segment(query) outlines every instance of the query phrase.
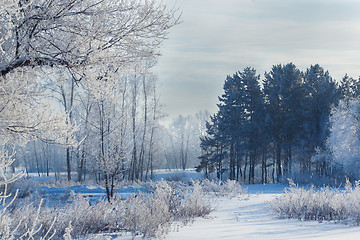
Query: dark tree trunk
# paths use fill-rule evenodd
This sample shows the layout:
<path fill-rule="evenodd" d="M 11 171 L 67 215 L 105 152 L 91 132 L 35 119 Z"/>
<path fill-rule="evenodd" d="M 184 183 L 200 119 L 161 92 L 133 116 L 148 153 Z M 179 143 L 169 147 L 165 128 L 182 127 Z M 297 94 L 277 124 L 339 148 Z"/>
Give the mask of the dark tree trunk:
<path fill-rule="evenodd" d="M 280 182 L 280 180 L 282 176 L 281 159 L 281 147 L 279 143 L 277 143 L 276 148 L 276 173 L 277 177 L 276 178 L 277 182 Z"/>

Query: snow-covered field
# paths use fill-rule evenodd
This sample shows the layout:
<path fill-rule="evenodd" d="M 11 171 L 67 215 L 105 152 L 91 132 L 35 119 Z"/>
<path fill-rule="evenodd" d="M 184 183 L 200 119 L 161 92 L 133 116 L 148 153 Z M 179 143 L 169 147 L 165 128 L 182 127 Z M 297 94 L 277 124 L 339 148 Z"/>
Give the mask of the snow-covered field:
<path fill-rule="evenodd" d="M 234 185 L 230 184 L 228 196 L 221 196 L 220 192 L 216 193 L 210 191 L 206 196 L 210 203 L 213 210 L 210 214 L 203 218 L 196 218 L 186 224 L 179 222 L 172 223 L 170 230 L 165 238 L 169 240 L 196 239 L 264 239 L 268 240 L 275 239 L 344 239 L 348 240 L 355 239 L 360 239 L 360 226 L 356 226 L 346 225 L 342 223 L 310 221 L 301 221 L 294 219 L 278 219 L 269 207 L 269 203 L 278 197 L 283 193 L 286 186 L 278 184 L 259 185 L 245 185 L 241 187 L 247 189 L 247 195 L 243 190 L 239 191 L 234 190 Z M 100 199 L 105 198 L 105 190 L 102 186 L 88 185 L 81 185 L 59 186 L 50 184 L 49 186 L 40 185 L 33 188 L 50 206 L 59 201 L 67 202 L 71 192 L 81 195 L 92 202 L 96 202 Z M 181 180 L 186 183 L 194 179 L 199 180 L 202 176 L 193 170 L 181 171 L 164 171 L 158 171 L 155 180 L 156 182 L 162 179 L 169 180 Z M 118 186 L 114 191 L 119 195 L 121 199 L 126 199 L 139 192 L 153 192 L 146 186 L 150 184 L 143 184 L 136 186 L 128 185 Z M 82 237 L 82 240 L 88 239 L 101 240 L 126 240 L 133 239 L 132 233 L 123 233 L 92 234 Z M 206 192 L 214 185 L 208 184 L 203 185 L 203 191 Z M 31 181 L 36 182 L 40 181 L 46 184 L 45 180 L 35 178 Z M 141 234 L 135 239 L 142 239 Z"/>
<path fill-rule="evenodd" d="M 329 222 L 321 223 L 314 221 L 301 221 L 284 219 L 277 219 L 267 207 L 267 203 L 281 194 L 283 187 L 279 185 L 270 185 L 262 186 L 257 185 L 253 186 L 247 186 L 250 194 L 248 199 L 238 198 L 229 199 L 227 198 L 214 199 L 213 204 L 217 209 L 205 219 L 198 219 L 192 224 L 179 229 L 179 231 L 170 232 L 167 239 L 264 239 L 325 239 L 360 239 L 360 227 L 348 226 L 342 224 L 328 223 Z"/>
<path fill-rule="evenodd" d="M 248 188 L 249 195 L 232 198 L 222 197 L 215 197 L 211 198 L 211 203 L 215 210 L 208 216 L 204 218 L 198 218 L 185 226 L 179 223 L 174 223 L 166 239 L 171 240 L 198 239 L 255 239 L 259 240 L 264 239 L 269 240 L 274 239 L 316 239 L 320 240 L 339 239 L 344 239 L 348 240 L 355 239 L 360 239 L 360 226 L 351 226 L 332 222 L 300 221 L 292 219 L 280 219 L 276 218 L 267 205 L 271 201 L 280 195 L 284 191 L 284 186 L 275 184 L 269 185 L 249 185 L 244 187 Z M 105 235 L 90 236 L 86 239 L 107 240 L 113 239 L 120 240 L 124 240 L 131 239 L 131 235 L 122 235 L 111 234 Z"/>

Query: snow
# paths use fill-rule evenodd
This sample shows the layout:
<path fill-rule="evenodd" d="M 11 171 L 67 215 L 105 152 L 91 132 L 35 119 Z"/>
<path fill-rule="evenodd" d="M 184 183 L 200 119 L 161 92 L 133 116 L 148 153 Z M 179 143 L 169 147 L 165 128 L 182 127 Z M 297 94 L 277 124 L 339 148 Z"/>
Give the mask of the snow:
<path fill-rule="evenodd" d="M 352 226 L 330 222 L 326 222 L 320 223 L 316 221 L 300 221 L 293 219 L 279 219 L 275 217 L 267 207 L 267 203 L 274 199 L 282 193 L 284 186 L 276 184 L 271 185 L 253 185 L 243 186 L 248 188 L 249 195 L 241 196 L 233 198 L 220 197 L 215 197 L 211 198 L 212 205 L 215 209 L 210 215 L 205 218 L 198 218 L 184 226 L 179 223 L 175 223 L 166 238 L 167 240 L 202 239 L 260 239 L 274 240 L 287 239 L 315 239 L 319 240 L 344 239 L 360 239 L 360 226 Z M 124 240 L 131 239 L 131 234 L 126 234 L 121 236 L 114 234 L 91 236 L 92 239 L 101 240 L 109 239 L 120 240 Z M 138 239 L 142 238 L 139 235 Z"/>
<path fill-rule="evenodd" d="M 247 187 L 250 194 L 246 200 L 243 197 L 230 199 L 224 198 L 213 199 L 213 203 L 216 208 L 206 219 L 197 219 L 192 224 L 182 227 L 177 231 L 170 232 L 167 238 L 168 240 L 187 239 L 262 239 L 320 239 L 360 239 L 360 227 L 325 222 L 321 223 L 314 221 L 301 221 L 285 219 L 277 219 L 267 207 L 267 203 L 280 195 L 284 187 L 280 185 L 252 185 Z"/>
<path fill-rule="evenodd" d="M 170 231 L 166 238 L 167 240 L 200 239 L 265 239 L 269 240 L 274 239 L 315 239 L 319 240 L 344 239 L 360 239 L 360 226 L 352 226 L 333 222 L 299 221 L 295 219 L 280 219 L 275 216 L 268 207 L 269 202 L 280 196 L 286 186 L 280 184 L 256 185 L 243 185 L 242 187 L 247 189 L 249 194 L 241 195 L 232 198 L 210 195 L 210 202 L 214 209 L 206 218 L 197 218 L 186 225 L 182 223 L 173 223 Z M 103 187 L 91 185 L 77 185 L 65 187 L 53 187 L 41 186 L 31 190 L 37 191 L 44 200 L 54 202 L 63 198 L 65 202 L 72 191 L 85 197 L 92 201 L 96 201 L 100 198 L 105 197 L 105 190 Z M 202 175 L 192 170 L 183 171 L 179 170 L 174 171 L 162 170 L 156 172 L 156 176 L 154 180 L 167 179 L 171 179 L 175 180 L 181 178 L 182 182 L 187 182 L 193 179 L 201 179 Z M 123 233 L 114 233 L 89 235 L 81 239 L 108 240 L 126 240 L 133 239 L 130 233 Z M 150 191 L 146 187 L 120 186 L 114 190 L 122 198 L 126 198 L 140 191 L 145 192 Z M 142 236 L 137 236 L 136 239 L 142 239 Z"/>

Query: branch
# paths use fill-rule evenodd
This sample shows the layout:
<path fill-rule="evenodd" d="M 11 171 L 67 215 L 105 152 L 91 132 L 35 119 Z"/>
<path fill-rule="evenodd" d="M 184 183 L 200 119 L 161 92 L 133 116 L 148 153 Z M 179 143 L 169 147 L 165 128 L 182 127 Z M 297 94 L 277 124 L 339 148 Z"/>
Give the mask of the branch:
<path fill-rule="evenodd" d="M 45 66 L 51 66 L 49 67 L 58 66 L 63 66 L 70 67 L 72 64 L 66 60 L 62 59 L 43 57 L 30 57 L 28 58 L 21 58 L 14 61 L 4 68 L 0 70 L 1 74 L 1 76 L 5 76 L 6 75 L 10 72 L 16 69 L 21 67 L 25 67 L 30 66 L 28 67 Z"/>

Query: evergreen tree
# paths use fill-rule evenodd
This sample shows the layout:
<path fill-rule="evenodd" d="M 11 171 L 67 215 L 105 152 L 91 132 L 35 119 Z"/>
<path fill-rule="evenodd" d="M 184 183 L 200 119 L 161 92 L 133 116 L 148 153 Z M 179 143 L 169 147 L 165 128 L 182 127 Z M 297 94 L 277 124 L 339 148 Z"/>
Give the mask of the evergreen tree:
<path fill-rule="evenodd" d="M 226 78 L 224 85 L 224 93 L 219 97 L 218 112 L 211 118 L 211 122 L 207 124 L 207 135 L 201 139 L 201 147 L 203 151 L 198 171 L 205 170 L 206 174 L 216 170 L 220 179 L 224 170 L 228 170 L 230 179 L 240 180 L 242 178 L 250 183 L 255 183 L 255 168 L 261 166 L 261 179 L 264 184 L 268 179 L 268 167 L 272 166 L 272 177 L 274 183 L 276 174 L 276 181 L 280 181 L 283 176 L 291 176 L 294 172 L 294 166 L 300 166 L 302 173 L 314 171 L 321 176 L 328 175 L 332 171 L 330 165 L 321 158 L 311 157 L 317 153 L 326 150 L 326 140 L 329 134 L 331 109 L 338 104 L 339 99 L 345 96 L 355 98 L 360 91 L 360 81 L 345 76 L 340 87 L 323 68 L 317 64 L 312 66 L 304 73 L 297 69 L 293 62 L 285 65 L 274 65 L 269 73 L 265 73 L 265 77 L 262 90 L 260 86 L 260 77 L 256 73 L 255 69 L 248 67 Z"/>
<path fill-rule="evenodd" d="M 249 182 L 254 182 L 255 174 L 255 165 L 256 165 L 258 156 L 260 156 L 261 148 L 264 144 L 261 135 L 264 134 L 263 130 L 265 117 L 264 112 L 264 101 L 263 94 L 261 90 L 259 82 L 260 80 L 260 76 L 256 74 L 255 69 L 249 67 L 244 69 L 244 71 L 239 73 L 241 79 L 242 79 L 244 86 L 245 97 L 244 102 L 245 123 L 242 134 L 242 137 L 245 141 L 245 146 L 244 146 L 246 150 L 245 154 L 248 155 L 249 161 Z"/>
<path fill-rule="evenodd" d="M 355 79 L 351 77 L 350 77 L 346 74 L 341 81 L 340 86 L 341 99 L 345 99 L 358 98 L 360 95 L 360 81 L 359 79 Z"/>
<path fill-rule="evenodd" d="M 338 89 L 337 84 L 331 77 L 328 71 L 325 72 L 323 68 L 316 64 L 308 68 L 304 76 L 306 95 L 305 99 L 302 101 L 303 105 L 302 108 L 304 112 L 304 120 L 302 124 L 304 129 L 302 137 L 302 149 L 305 153 L 301 163 L 302 171 L 311 171 L 311 163 L 310 161 L 311 157 L 315 152 L 317 148 L 324 150 L 326 140 L 329 134 L 329 118 L 332 105 L 337 105 L 340 97 L 340 93 Z M 323 161 L 316 163 L 316 168 L 321 175 L 324 175 L 326 167 Z"/>
<path fill-rule="evenodd" d="M 222 163 L 224 158 L 228 156 L 229 172 L 229 178 L 239 180 L 240 176 L 245 176 L 245 171 L 247 164 L 247 159 L 249 164 L 249 182 L 254 182 L 255 174 L 255 168 L 259 154 L 260 143 L 261 135 L 260 137 L 264 116 L 264 108 L 263 95 L 261 91 L 259 81 L 260 77 L 256 73 L 255 69 L 248 67 L 242 72 L 238 72 L 231 76 L 227 76 L 224 85 L 224 94 L 219 99 L 220 103 L 218 104 L 219 110 L 217 114 L 212 119 L 212 124 L 207 124 L 208 133 L 211 137 L 211 141 L 207 138 L 202 139 L 202 149 L 211 144 L 214 149 L 211 159 L 208 159 L 204 153 L 201 158 L 203 162 L 203 168 L 208 165 L 209 160 L 217 165 L 218 178 L 222 173 Z M 241 170 L 242 162 L 244 162 L 244 175 Z"/>
<path fill-rule="evenodd" d="M 239 162 L 235 159 L 240 157 L 239 151 L 242 147 L 243 142 L 241 136 L 243 135 L 242 132 L 245 126 L 245 122 L 246 116 L 244 103 L 246 98 L 245 91 L 244 83 L 242 78 L 240 78 L 239 73 L 235 73 L 232 77 L 227 75 L 224 85 L 224 93 L 219 99 L 220 103 L 218 105 L 219 109 L 218 114 L 219 121 L 218 126 L 218 131 L 222 133 L 223 137 L 222 142 L 228 150 L 229 158 L 229 174 L 230 180 L 236 180 L 236 170 L 237 162 Z"/>
<path fill-rule="evenodd" d="M 224 147 L 222 143 L 223 139 L 221 134 L 218 130 L 218 119 L 217 115 L 213 115 L 215 116 L 211 116 L 211 122 L 206 122 L 207 132 L 206 130 L 207 135 L 200 138 L 201 142 L 200 146 L 202 150 L 202 155 L 198 158 L 201 159 L 200 165 L 196 167 L 197 172 L 205 171 L 205 177 L 209 177 L 209 174 L 215 171 L 219 180 L 222 180 L 222 175 L 224 171 L 223 165 L 223 161 L 226 156 L 226 151 L 224 151 Z"/>
<path fill-rule="evenodd" d="M 301 102 L 304 97 L 302 74 L 292 62 L 286 65 L 275 65 L 269 73 L 265 73 L 264 90 L 267 106 L 266 108 L 269 119 L 268 121 L 271 141 L 273 142 L 275 148 L 276 168 L 277 181 L 279 181 L 283 174 L 291 174 L 292 158 L 292 147 L 299 139 L 299 133 L 301 133 L 302 119 Z"/>

